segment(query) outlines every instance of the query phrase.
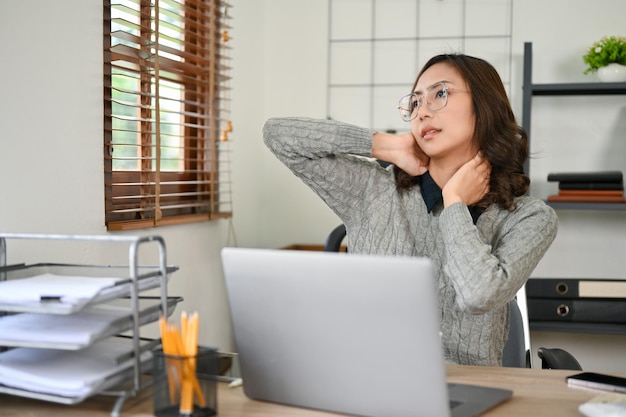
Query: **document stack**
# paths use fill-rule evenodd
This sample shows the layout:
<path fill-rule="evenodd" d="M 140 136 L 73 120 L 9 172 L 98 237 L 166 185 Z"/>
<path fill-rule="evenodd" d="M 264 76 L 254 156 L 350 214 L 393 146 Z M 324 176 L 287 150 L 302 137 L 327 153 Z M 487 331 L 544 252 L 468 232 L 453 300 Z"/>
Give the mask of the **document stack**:
<path fill-rule="evenodd" d="M 550 202 L 567 202 L 622 203 L 626 202 L 624 195 L 623 175 L 621 171 L 596 171 L 594 172 L 573 172 L 551 173 L 548 176 L 548 182 L 559 182 L 559 190 L 558 194 L 549 196 L 547 200 Z"/>
<path fill-rule="evenodd" d="M 526 283 L 526 291 L 529 322 L 560 322 L 611 325 L 626 325 L 626 280 L 590 279 L 533 278 Z"/>

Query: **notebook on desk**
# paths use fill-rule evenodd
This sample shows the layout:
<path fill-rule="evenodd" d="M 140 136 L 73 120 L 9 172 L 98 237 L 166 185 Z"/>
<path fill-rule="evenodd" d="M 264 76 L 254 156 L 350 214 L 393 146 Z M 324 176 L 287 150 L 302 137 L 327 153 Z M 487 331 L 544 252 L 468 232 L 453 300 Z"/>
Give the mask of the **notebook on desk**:
<path fill-rule="evenodd" d="M 377 417 L 412 416 L 474 416 L 510 398 L 512 391 L 457 384 L 447 385 L 440 335 L 436 288 L 431 263 L 427 258 L 380 257 L 326 252 L 236 248 L 223 248 L 222 261 L 245 394 L 252 399 L 355 415 Z"/>

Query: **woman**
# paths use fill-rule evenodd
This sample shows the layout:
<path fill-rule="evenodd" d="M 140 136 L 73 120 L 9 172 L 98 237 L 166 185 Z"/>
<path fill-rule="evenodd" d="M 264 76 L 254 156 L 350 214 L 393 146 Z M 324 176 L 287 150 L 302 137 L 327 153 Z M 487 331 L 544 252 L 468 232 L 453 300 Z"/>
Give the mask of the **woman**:
<path fill-rule="evenodd" d="M 441 314 L 441 328 L 445 357 L 450 363 L 501 366 L 503 349 L 508 335 L 508 302 L 524 284 L 554 239 L 557 231 L 557 218 L 553 210 L 540 200 L 524 195 L 530 184 L 522 168 L 528 156 L 527 134 L 517 124 L 501 81 L 495 69 L 484 60 L 460 54 L 435 56 L 421 69 L 410 95 L 401 99 L 399 108 L 403 119 L 410 122 L 410 132 L 398 135 L 383 133 L 333 121 L 298 118 L 269 119 L 264 128 L 264 141 L 273 153 L 327 203 L 346 225 L 348 246 L 351 253 L 405 256 L 425 256 L 432 259 L 438 283 Z M 390 162 L 393 168 L 385 169 L 370 157 Z"/>

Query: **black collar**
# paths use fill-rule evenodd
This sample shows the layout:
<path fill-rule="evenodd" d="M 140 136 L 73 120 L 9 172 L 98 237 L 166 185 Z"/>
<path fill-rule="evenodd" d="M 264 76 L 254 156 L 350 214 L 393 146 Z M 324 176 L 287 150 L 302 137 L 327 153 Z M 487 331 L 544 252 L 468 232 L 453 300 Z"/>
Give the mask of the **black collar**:
<path fill-rule="evenodd" d="M 443 202 L 442 191 L 432 178 L 427 170 L 421 177 L 421 192 L 429 214 L 438 202 Z"/>
<path fill-rule="evenodd" d="M 427 170 L 421 177 L 421 193 L 427 208 L 427 211 L 430 213 L 436 204 L 443 201 L 442 191 L 432 178 Z M 480 216 L 484 211 L 484 209 L 476 206 L 470 206 L 468 209 L 472 217 L 474 225 Z"/>

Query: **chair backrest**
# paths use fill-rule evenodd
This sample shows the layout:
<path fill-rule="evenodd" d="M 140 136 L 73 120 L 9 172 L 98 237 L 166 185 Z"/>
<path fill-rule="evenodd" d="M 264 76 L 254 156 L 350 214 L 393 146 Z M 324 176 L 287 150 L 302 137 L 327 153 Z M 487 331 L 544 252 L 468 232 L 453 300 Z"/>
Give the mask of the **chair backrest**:
<path fill-rule="evenodd" d="M 343 240 L 346 235 L 346 229 L 344 224 L 340 224 L 340 225 L 333 229 L 328 236 L 325 243 L 324 247 L 324 251 L 335 252 L 339 252 L 341 249 L 341 244 Z"/>
<path fill-rule="evenodd" d="M 509 332 L 508 339 L 505 345 L 503 352 L 502 366 L 507 367 L 530 367 L 530 351 L 526 345 L 526 334 L 524 326 L 524 320 L 520 308 L 516 299 L 509 300 Z"/>

